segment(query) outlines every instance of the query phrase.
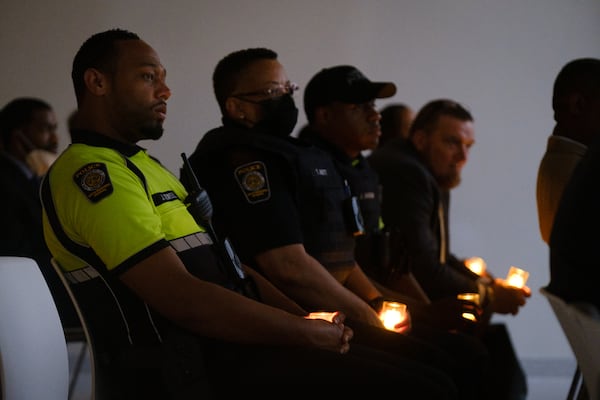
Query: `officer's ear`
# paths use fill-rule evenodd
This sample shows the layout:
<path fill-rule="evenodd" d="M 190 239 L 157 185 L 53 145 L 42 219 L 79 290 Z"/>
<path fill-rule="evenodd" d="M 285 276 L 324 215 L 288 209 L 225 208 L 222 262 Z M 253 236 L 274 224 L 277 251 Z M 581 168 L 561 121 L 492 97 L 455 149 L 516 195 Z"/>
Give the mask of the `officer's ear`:
<path fill-rule="evenodd" d="M 314 113 L 314 121 L 315 125 L 320 126 L 327 125 L 331 117 L 331 113 L 328 106 L 320 106 L 315 108 Z"/>
<path fill-rule="evenodd" d="M 87 88 L 91 93 L 97 96 L 103 95 L 107 92 L 109 85 L 108 79 L 107 75 L 98 70 L 94 68 L 88 68 L 84 73 L 84 81 Z"/>
<path fill-rule="evenodd" d="M 243 107 L 240 100 L 234 97 L 228 97 L 225 102 L 225 108 L 226 116 L 231 119 L 236 120 L 243 120 L 245 117 Z"/>
<path fill-rule="evenodd" d="M 581 93 L 572 93 L 566 97 L 566 101 L 569 113 L 573 115 L 580 115 L 585 112 L 588 103 L 585 96 Z"/>

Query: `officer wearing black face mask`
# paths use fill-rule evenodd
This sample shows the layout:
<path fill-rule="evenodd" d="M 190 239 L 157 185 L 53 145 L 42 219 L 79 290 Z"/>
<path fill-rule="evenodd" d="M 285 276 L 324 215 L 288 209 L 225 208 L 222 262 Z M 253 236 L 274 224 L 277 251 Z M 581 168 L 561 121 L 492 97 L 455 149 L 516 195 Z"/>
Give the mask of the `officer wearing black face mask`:
<path fill-rule="evenodd" d="M 335 268 L 342 269 L 353 263 L 354 234 L 356 229 L 354 216 L 339 213 L 339 205 L 347 201 L 349 194 L 329 157 L 319 149 L 290 136 L 297 121 L 298 111 L 292 94 L 299 87 L 289 82 L 273 51 L 266 49 L 249 49 L 233 53 L 220 62 L 213 75 L 214 90 L 223 112 L 223 125 L 206 133 L 189 159 L 201 185 L 206 189 L 213 203 L 215 230 L 227 232 L 243 262 L 260 269 L 253 260 L 257 252 L 269 246 L 275 247 L 291 243 L 303 243 L 312 255 Z M 269 211 L 272 206 L 298 214 L 288 221 L 282 221 Z M 227 82 L 248 80 L 235 89 Z M 248 233 L 249 228 L 262 231 L 260 237 Z"/>
<path fill-rule="evenodd" d="M 270 135 L 285 137 L 289 136 L 296 124 L 298 115 L 298 111 L 293 98 L 293 91 L 297 90 L 297 85 L 289 83 L 283 88 L 286 92 L 277 93 L 282 88 L 272 89 L 266 89 L 265 94 L 271 97 L 258 101 L 251 100 L 238 95 L 238 97 L 244 101 L 258 105 L 262 111 L 262 119 L 256 122 L 254 127 L 257 131 L 261 131 Z"/>

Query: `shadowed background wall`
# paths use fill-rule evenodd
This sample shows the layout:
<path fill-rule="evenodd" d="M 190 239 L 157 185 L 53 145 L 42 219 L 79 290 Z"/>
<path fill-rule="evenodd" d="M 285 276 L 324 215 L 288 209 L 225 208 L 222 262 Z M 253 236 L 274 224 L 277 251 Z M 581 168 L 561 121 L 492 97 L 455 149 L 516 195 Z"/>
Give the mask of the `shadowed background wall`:
<path fill-rule="evenodd" d="M 221 122 L 212 91 L 211 75 L 216 62 L 228 53 L 242 48 L 262 46 L 277 50 L 290 78 L 302 87 L 296 100 L 301 111 L 298 127 L 306 123 L 301 103 L 303 86 L 320 68 L 340 64 L 354 64 L 373 80 L 393 80 L 399 88 L 395 97 L 377 103 L 404 102 L 417 109 L 433 98 L 448 97 L 463 103 L 475 116 L 476 141 L 460 187 L 453 191 L 450 227 L 454 252 L 460 256 L 481 255 L 495 275 L 504 276 L 511 264 L 529 270 L 533 297 L 517 316 L 494 317 L 508 323 L 519 356 L 525 360 L 562 359 L 572 358 L 570 349 L 545 299 L 537 291 L 548 282 L 548 250 L 539 235 L 535 202 L 535 181 L 537 168 L 553 125 L 551 102 L 552 83 L 561 66 L 575 57 L 600 57 L 600 0 L 469 0 L 369 1 L 349 0 L 159 1 L 155 0 L 85 1 L 70 0 L 44 1 L 0 0 L 0 106 L 18 96 L 36 96 L 51 102 L 59 118 L 61 149 L 67 145 L 66 118 L 76 107 L 70 76 L 72 58 L 85 38 L 98 31 L 116 27 L 133 30 L 156 49 L 168 71 L 167 83 L 172 89 L 164 138 L 157 142 L 140 142 L 177 175 L 182 151 L 190 154 L 203 133 Z"/>

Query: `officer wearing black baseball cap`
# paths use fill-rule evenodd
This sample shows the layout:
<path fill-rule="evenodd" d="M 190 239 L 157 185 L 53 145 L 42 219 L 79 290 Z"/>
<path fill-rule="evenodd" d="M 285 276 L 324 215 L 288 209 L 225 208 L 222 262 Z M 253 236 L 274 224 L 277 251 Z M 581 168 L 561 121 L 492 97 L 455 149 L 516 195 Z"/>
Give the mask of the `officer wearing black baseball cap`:
<path fill-rule="evenodd" d="M 304 93 L 304 108 L 308 119 L 311 120 L 315 109 L 320 106 L 329 104 L 336 101 L 346 103 L 359 104 L 371 101 L 371 100 L 392 97 L 396 92 L 396 87 L 394 83 L 390 82 L 374 82 L 370 80 L 360 71 L 356 67 L 348 65 L 341 65 L 323 69 L 310 79 Z"/>
<path fill-rule="evenodd" d="M 375 285 L 369 277 L 396 279 L 405 272 L 409 264 L 403 255 L 401 238 L 381 229 L 380 220 L 381 213 L 380 202 L 379 178 L 360 152 L 376 148 L 381 133 L 380 122 L 381 116 L 377 110 L 374 100 L 394 96 L 397 87 L 391 82 L 372 82 L 354 66 L 341 65 L 321 70 L 309 80 L 304 93 L 304 106 L 309 123 L 299 137 L 304 141 L 312 144 L 329 154 L 338 173 L 347 186 L 348 200 L 357 200 L 362 229 L 361 233 L 353 234 L 355 241 L 354 245 L 355 263 L 344 270 L 343 276 L 346 282 L 352 282 L 351 291 L 358 296 L 362 293 L 377 293 L 381 286 Z M 443 351 L 450 367 L 444 371 L 449 372 L 456 382 L 461 400 L 483 398 L 484 384 L 487 380 L 482 368 L 473 367 L 473 363 L 484 366 L 487 362 L 487 351 L 477 338 L 456 331 L 465 328 L 473 329 L 473 325 L 462 318 L 462 304 L 457 303 L 452 309 L 437 305 L 429 308 L 429 302 L 415 295 L 423 290 L 417 285 L 411 286 L 412 292 L 405 283 L 401 292 L 385 291 L 386 300 L 398 301 L 407 305 L 410 318 L 416 324 L 411 331 L 405 333 L 407 339 L 414 339 L 426 346 L 413 351 L 424 359 L 435 353 L 434 349 Z M 352 320 L 356 343 L 370 345 L 370 340 L 363 342 L 364 338 L 370 336 L 371 330 L 356 321 Z M 376 311 L 380 310 L 384 297 L 371 297 L 368 302 Z M 322 257 L 326 269 L 340 271 L 327 259 Z M 342 204 L 346 216 L 351 214 L 345 200 Z M 338 231 L 332 236 L 340 238 L 344 232 Z M 465 304 L 465 310 L 474 308 L 473 304 Z M 342 246 L 338 246 L 335 251 L 340 252 Z M 474 370 L 481 375 L 474 376 Z M 346 217 L 346 222 L 354 220 Z"/>

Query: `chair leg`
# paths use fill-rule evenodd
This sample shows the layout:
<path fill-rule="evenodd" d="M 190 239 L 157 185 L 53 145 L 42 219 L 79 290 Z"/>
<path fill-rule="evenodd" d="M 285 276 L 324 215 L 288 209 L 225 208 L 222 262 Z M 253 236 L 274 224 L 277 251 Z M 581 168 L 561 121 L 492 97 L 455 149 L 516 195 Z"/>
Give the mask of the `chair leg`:
<path fill-rule="evenodd" d="M 576 400 L 591 400 L 587 391 L 587 387 L 586 386 L 583 378 L 581 378 L 581 381 L 578 394 Z"/>
<path fill-rule="evenodd" d="M 579 368 L 577 365 L 570 387 L 567 398 L 567 400 L 576 400 L 577 398 L 576 396 L 578 392 L 578 388 L 581 383 L 581 373 Z"/>
<path fill-rule="evenodd" d="M 78 355 L 74 365 L 72 375 L 70 379 L 68 392 L 69 394 L 69 399 L 71 399 L 73 395 L 73 392 L 77 382 L 83 363 L 85 356 L 87 352 L 87 343 L 84 341 Z"/>

